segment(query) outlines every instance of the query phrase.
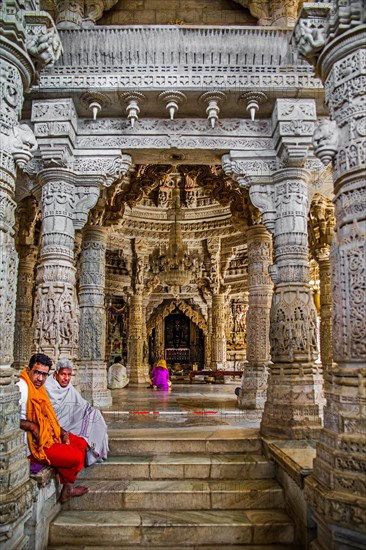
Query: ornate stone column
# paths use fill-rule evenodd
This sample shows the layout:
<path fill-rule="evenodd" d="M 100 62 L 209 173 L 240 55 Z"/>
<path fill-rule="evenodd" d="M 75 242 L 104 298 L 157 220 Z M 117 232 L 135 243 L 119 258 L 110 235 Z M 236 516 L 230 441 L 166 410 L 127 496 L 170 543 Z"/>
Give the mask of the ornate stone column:
<path fill-rule="evenodd" d="M 107 228 L 99 226 L 86 225 L 83 230 L 83 234 L 81 258 L 81 270 L 79 292 L 80 325 L 79 340 L 79 355 L 80 359 L 78 373 L 78 382 L 83 395 L 89 402 L 98 407 L 109 407 L 112 402 L 111 393 L 107 388 L 107 365 L 105 361 L 106 313 L 104 292 L 105 288 L 105 263 L 107 235 Z"/>
<path fill-rule="evenodd" d="M 307 181 L 308 171 L 297 168 L 285 168 L 274 173 L 273 200 L 276 216 L 274 227 L 274 242 L 275 264 L 270 271 L 275 284 L 271 310 L 271 324 L 270 335 L 272 364 L 268 385 L 267 399 L 260 429 L 264 435 L 278 437 L 290 437 L 298 439 L 316 436 L 321 424 L 323 379 L 319 366 L 314 363 L 317 356 L 317 316 L 309 281 L 307 218 L 309 203 Z M 257 188 L 253 187 L 253 196 L 255 205 Z"/>
<path fill-rule="evenodd" d="M 18 249 L 19 255 L 19 260 L 17 284 L 18 289 L 16 303 L 16 311 L 14 341 L 14 360 L 13 367 L 20 371 L 28 365 L 33 343 L 32 317 L 33 309 L 33 298 L 34 276 L 37 254 L 37 248 L 34 246 L 26 246 Z"/>
<path fill-rule="evenodd" d="M 298 439 L 316 437 L 320 431 L 323 400 L 323 381 L 320 367 L 315 362 L 317 355 L 317 316 L 309 284 L 308 243 L 307 223 L 309 206 L 309 195 L 308 182 L 310 173 L 302 168 L 305 163 L 312 137 L 316 115 L 314 100 L 291 100 L 277 99 L 273 115 L 273 137 L 279 165 L 285 167 L 273 173 L 271 183 L 260 183 L 260 177 L 252 177 L 247 174 L 239 152 L 232 152 L 223 158 L 223 166 L 226 172 L 249 188 L 251 201 L 261 212 L 264 225 L 273 234 L 274 242 L 275 265 L 271 266 L 270 273 L 275 286 L 272 301 L 270 319 L 271 366 L 265 407 L 260 430 L 265 436 Z M 269 179 L 263 174 L 262 180 Z"/>
<path fill-rule="evenodd" d="M 32 487 L 29 477 L 29 465 L 24 446 L 24 435 L 19 426 L 19 391 L 16 382 L 15 372 L 11 367 L 13 360 L 13 340 L 15 320 L 16 286 L 18 261 L 14 239 L 15 204 L 14 197 L 16 174 L 16 166 L 13 156 L 13 139 L 23 99 L 23 86 L 20 69 L 1 57 L 5 52 L 1 52 L 3 46 L 0 32 L 0 101 L 1 105 L 0 124 L 0 290 L 0 424 L 1 473 L 0 484 L 0 546 L 6 550 L 17 548 L 25 548 L 28 544 L 28 538 L 24 533 L 24 524 L 30 514 L 32 502 Z"/>
<path fill-rule="evenodd" d="M 27 366 L 30 358 L 33 344 L 33 331 L 32 327 L 33 305 L 33 299 L 35 279 L 35 267 L 38 250 L 38 240 L 35 236 L 36 223 L 39 213 L 39 209 L 35 197 L 31 196 L 27 196 L 21 201 L 16 210 L 17 228 L 16 244 L 19 257 L 15 321 L 14 342 L 14 360 L 13 367 L 20 371 Z"/>
<path fill-rule="evenodd" d="M 211 350 L 211 368 L 214 370 L 221 367 L 225 367 L 226 361 L 226 325 L 225 310 L 226 294 L 212 294 L 212 327 Z"/>
<path fill-rule="evenodd" d="M 36 280 L 37 287 L 34 308 L 35 350 L 50 355 L 55 361 L 60 357 L 67 357 L 75 360 L 78 356 L 79 310 L 75 285 L 74 242 L 75 233 L 72 216 L 75 203 L 75 173 L 65 168 L 48 168 L 41 171 L 38 176 L 41 188 L 42 230 L 39 259 Z"/>
<path fill-rule="evenodd" d="M 324 83 L 327 103 L 332 120 L 322 122 L 314 135 L 315 154 L 327 165 L 333 156 L 336 229 L 330 257 L 331 273 L 333 329 L 333 356 L 335 363 L 327 374 L 326 403 L 323 430 L 318 444 L 313 474 L 306 481 L 306 496 L 313 510 L 317 528 L 317 539 L 311 544 L 314 550 L 337 548 L 358 549 L 366 546 L 366 488 L 364 475 L 366 456 L 365 420 L 366 386 L 366 231 L 365 92 L 366 58 L 365 39 L 366 27 L 364 3 L 360 0 L 333 1 L 332 12 L 329 5 L 305 4 L 295 34 L 299 51 L 313 61 Z M 312 39 L 315 27 L 317 32 L 316 45 Z"/>
<path fill-rule="evenodd" d="M 330 247 L 324 247 L 317 253 L 319 267 L 320 285 L 320 354 L 324 375 L 331 369 L 333 360 L 332 347 L 332 308 L 331 285 L 330 277 L 331 273 L 330 266 Z"/>
<path fill-rule="evenodd" d="M 207 334 L 205 338 L 205 355 L 204 368 L 208 369 L 211 368 L 211 360 L 212 338 L 212 306 L 208 307 L 207 321 L 208 330 L 207 328 Z"/>
<path fill-rule="evenodd" d="M 127 360 L 129 371 L 130 384 L 146 383 L 146 378 L 143 362 L 143 345 L 144 341 L 143 336 L 143 306 L 142 302 L 143 298 L 142 293 L 130 295 L 129 312 L 129 322 L 128 345 L 128 356 Z"/>
<path fill-rule="evenodd" d="M 18 125 L 23 102 L 24 90 L 30 88 L 35 74 L 35 63 L 40 70 L 44 64 L 51 63 L 56 57 L 55 48 L 60 44 L 51 19 L 45 12 L 36 13 L 29 11 L 37 4 L 33 2 L 26 3 L 15 0 L 11 2 L 4 0 L 0 12 L 0 204 L 0 386 L 0 439 L 1 461 L 0 496 L 0 545 L 3 550 L 22 549 L 28 547 L 29 541 L 24 532 L 24 525 L 29 516 L 32 503 L 32 485 L 29 479 L 29 465 L 26 455 L 24 441 L 24 434 L 19 428 L 19 392 L 16 383 L 15 371 L 10 367 L 13 361 L 13 342 L 15 319 L 15 303 L 18 260 L 14 240 L 14 224 L 16 167 L 22 169 L 32 156 L 31 151 L 37 148 L 33 133 L 27 125 Z M 40 40 L 42 34 L 43 39 L 43 55 L 41 55 Z M 44 52 L 46 46 L 48 54 Z"/>
<path fill-rule="evenodd" d="M 263 410 L 266 399 L 267 390 L 268 368 L 270 360 L 270 346 L 269 342 L 270 314 L 273 284 L 269 275 L 268 269 L 272 262 L 272 237 L 263 225 L 254 225 L 247 230 L 248 258 L 248 274 L 249 308 L 247 314 L 246 328 L 247 340 L 247 361 L 241 382 L 241 387 L 238 399 L 238 405 L 240 409 L 252 409 Z"/>

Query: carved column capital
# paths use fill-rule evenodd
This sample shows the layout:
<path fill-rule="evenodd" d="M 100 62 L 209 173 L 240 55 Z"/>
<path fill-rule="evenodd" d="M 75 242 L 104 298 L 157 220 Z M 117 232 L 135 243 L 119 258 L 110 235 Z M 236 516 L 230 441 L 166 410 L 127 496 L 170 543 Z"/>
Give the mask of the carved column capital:
<path fill-rule="evenodd" d="M 275 150 L 283 166 L 301 167 L 305 164 L 308 154 L 308 150 L 312 143 L 312 137 L 314 132 L 316 117 L 315 99 L 277 99 L 272 118 L 274 131 L 273 136 Z"/>

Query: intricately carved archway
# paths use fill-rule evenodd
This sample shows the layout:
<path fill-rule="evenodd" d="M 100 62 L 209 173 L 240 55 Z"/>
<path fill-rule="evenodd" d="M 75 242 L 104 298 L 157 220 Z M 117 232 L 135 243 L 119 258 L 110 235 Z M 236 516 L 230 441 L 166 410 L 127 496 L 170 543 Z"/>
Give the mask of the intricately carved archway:
<path fill-rule="evenodd" d="M 183 313 L 194 323 L 201 329 L 206 336 L 208 331 L 207 323 L 201 312 L 195 310 L 184 300 L 175 300 L 173 299 L 166 303 L 161 304 L 152 314 L 147 322 L 147 334 L 150 335 L 152 331 L 157 325 L 161 321 L 176 309 L 177 309 Z"/>

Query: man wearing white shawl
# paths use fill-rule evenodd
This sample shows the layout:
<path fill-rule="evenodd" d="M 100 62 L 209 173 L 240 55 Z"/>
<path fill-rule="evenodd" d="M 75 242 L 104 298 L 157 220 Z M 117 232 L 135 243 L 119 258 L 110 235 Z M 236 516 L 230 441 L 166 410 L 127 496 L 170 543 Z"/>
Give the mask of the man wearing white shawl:
<path fill-rule="evenodd" d="M 103 417 L 100 411 L 89 404 L 71 384 L 72 364 L 68 359 L 61 359 L 56 364 L 55 370 L 54 374 L 47 379 L 45 386 L 58 420 L 63 429 L 71 432 L 83 438 L 87 441 L 88 445 L 86 452 L 86 465 L 89 466 L 96 462 L 107 458 L 108 449 L 108 438 L 107 427 Z"/>

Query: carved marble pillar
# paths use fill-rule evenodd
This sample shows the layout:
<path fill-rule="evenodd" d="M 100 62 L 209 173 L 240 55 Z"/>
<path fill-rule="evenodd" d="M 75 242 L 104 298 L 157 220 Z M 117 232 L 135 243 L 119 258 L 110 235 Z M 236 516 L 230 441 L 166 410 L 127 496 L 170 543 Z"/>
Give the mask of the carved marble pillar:
<path fill-rule="evenodd" d="M 364 476 L 366 457 L 365 416 L 366 390 L 366 230 L 365 92 L 366 59 L 365 36 L 365 5 L 361 0 L 334 1 L 332 11 L 329 5 L 304 5 L 295 35 L 299 39 L 297 45 L 301 53 L 314 61 L 325 86 L 326 100 L 332 120 L 322 122 L 314 136 L 315 154 L 327 165 L 333 156 L 336 229 L 330 257 L 331 273 L 333 332 L 333 357 L 335 364 L 327 373 L 326 397 L 327 401 L 324 413 L 324 427 L 318 443 L 313 473 L 307 480 L 305 488 L 307 499 L 312 508 L 317 526 L 317 539 L 312 544 L 312 550 L 365 548 L 366 542 L 366 484 Z M 315 24 L 319 38 L 316 49 L 310 40 Z"/>
<path fill-rule="evenodd" d="M 135 294 L 130 296 L 129 313 L 129 323 L 128 346 L 128 356 L 127 361 L 129 369 L 130 384 L 146 383 L 146 377 L 143 362 L 143 319 L 142 294 Z"/>
<path fill-rule="evenodd" d="M 323 380 L 320 367 L 314 363 L 318 355 L 317 336 L 317 315 L 309 283 L 307 219 L 309 204 L 307 183 L 308 171 L 297 168 L 285 168 L 274 173 L 273 202 L 276 214 L 274 226 L 274 241 L 275 263 L 270 270 L 275 285 L 271 309 L 271 322 L 270 335 L 272 364 L 269 377 L 267 397 L 260 430 L 264 435 L 272 437 L 290 437 L 299 439 L 316 436 L 321 426 Z M 251 188 L 254 200 L 255 205 L 255 189 Z"/>
<path fill-rule="evenodd" d="M 148 297 L 145 296 L 145 299 L 143 299 L 142 308 L 142 325 L 143 347 L 143 367 L 145 378 L 147 381 L 149 372 L 149 344 L 148 340 L 146 319 L 147 313 Z"/>
<path fill-rule="evenodd" d="M 23 101 L 23 85 L 20 70 L 10 62 L 3 58 L 5 50 L 1 53 L 0 64 L 0 101 L 1 105 L 0 122 L 0 295 L 0 436 L 1 462 L 0 491 L 0 546 L 5 550 L 16 548 L 22 549 L 27 547 L 28 538 L 24 533 L 24 522 L 29 518 L 32 501 L 32 487 L 29 477 L 29 465 L 25 450 L 23 433 L 19 427 L 19 391 L 16 385 L 15 371 L 10 367 L 13 361 L 13 340 L 15 320 L 16 286 L 18 261 L 14 242 L 15 203 L 14 198 L 16 174 L 16 165 L 13 156 L 13 145 L 12 141 Z"/>
<path fill-rule="evenodd" d="M 324 375 L 332 366 L 333 359 L 332 348 L 332 305 L 330 271 L 330 251 L 329 247 L 324 247 L 317 253 L 319 267 L 320 289 L 320 354 Z"/>
<path fill-rule="evenodd" d="M 155 360 L 157 361 L 162 358 L 164 358 L 164 320 L 160 319 L 157 323 L 155 329 Z"/>
<path fill-rule="evenodd" d="M 212 294 L 212 327 L 211 350 L 211 368 L 214 370 L 225 366 L 226 362 L 226 329 L 225 308 L 226 294 Z"/>
<path fill-rule="evenodd" d="M 33 331 L 32 326 L 33 304 L 34 275 L 37 256 L 37 248 L 34 246 L 23 246 L 18 249 L 19 253 L 19 260 L 17 284 L 16 313 L 14 339 L 14 360 L 13 367 L 20 371 L 27 366 L 30 358 L 33 344 Z"/>
<path fill-rule="evenodd" d="M 247 232 L 248 258 L 248 274 L 249 306 L 246 323 L 247 345 L 247 361 L 241 382 L 241 387 L 238 399 L 238 405 L 240 409 L 252 409 L 263 410 L 266 399 L 267 390 L 268 368 L 270 360 L 270 346 L 269 342 L 270 314 L 273 284 L 270 278 L 268 269 L 272 262 L 272 237 L 263 225 L 256 225 L 249 228 Z"/>
<path fill-rule="evenodd" d="M 41 187 L 42 231 L 39 260 L 36 279 L 37 286 L 34 309 L 34 322 L 35 336 L 34 345 L 35 351 L 46 353 L 56 360 L 61 357 L 67 357 L 74 360 L 78 357 L 79 313 L 75 284 L 74 245 L 75 232 L 72 218 L 72 214 L 75 202 L 74 173 L 64 168 L 46 168 L 39 173 L 39 180 Z"/>
<path fill-rule="evenodd" d="M 212 307 L 208 307 L 208 311 L 207 318 L 208 322 L 207 323 L 208 328 L 207 329 L 207 334 L 205 338 L 205 349 L 204 368 L 208 369 L 211 368 L 211 360 L 212 338 Z"/>
<path fill-rule="evenodd" d="M 105 293 L 105 263 L 107 235 L 107 227 L 89 225 L 84 227 L 83 232 L 81 260 L 81 268 L 79 292 L 80 325 L 79 340 L 79 355 L 80 359 L 78 371 L 78 383 L 84 397 L 94 406 L 103 407 L 111 406 L 112 401 L 111 392 L 107 388 L 107 365 L 105 359 L 106 322 Z"/>
<path fill-rule="evenodd" d="M 32 157 L 31 151 L 37 148 L 33 133 L 27 125 L 18 123 L 22 107 L 24 90 L 30 88 L 35 74 L 35 63 L 40 70 L 44 64 L 57 57 L 53 46 L 57 48 L 57 36 L 54 32 L 52 20 L 45 12 L 39 13 L 34 17 L 35 2 L 2 1 L 0 13 L 0 208 L 0 407 L 0 447 L 1 453 L 0 500 L 0 545 L 3 550 L 21 550 L 27 548 L 29 544 L 28 536 L 24 533 L 24 525 L 29 517 L 32 503 L 32 484 L 29 479 L 29 463 L 26 456 L 24 441 L 24 434 L 19 427 L 19 391 L 15 383 L 17 379 L 14 371 L 10 366 L 13 361 L 13 341 L 15 321 L 15 304 L 18 261 L 14 241 L 14 224 L 16 167 L 21 170 Z M 40 34 L 43 34 L 43 55 L 40 56 Z M 48 53 L 44 51 L 45 45 Z"/>

